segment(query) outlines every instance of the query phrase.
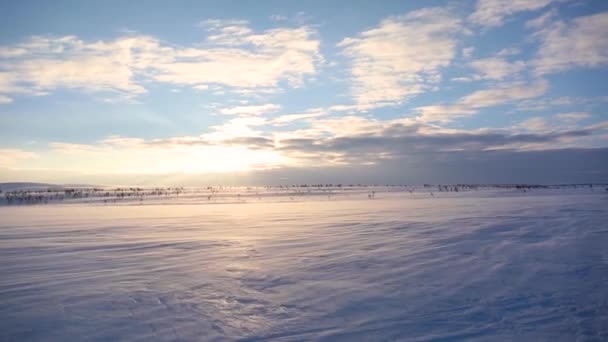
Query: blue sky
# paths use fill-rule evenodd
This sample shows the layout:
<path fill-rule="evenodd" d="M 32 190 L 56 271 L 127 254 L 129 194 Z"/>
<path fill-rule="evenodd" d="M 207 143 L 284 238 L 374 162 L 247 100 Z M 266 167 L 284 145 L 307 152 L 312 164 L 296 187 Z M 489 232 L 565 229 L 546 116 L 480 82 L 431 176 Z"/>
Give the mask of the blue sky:
<path fill-rule="evenodd" d="M 488 181 L 526 181 L 526 176 L 549 164 L 555 181 L 608 180 L 601 161 L 607 161 L 608 133 L 608 93 L 604 84 L 608 77 L 608 4 L 604 1 L 532 0 L 479 0 L 458 2 L 446 1 L 341 2 L 229 1 L 128 2 L 120 1 L 40 1 L 2 2 L 0 10 L 0 180 L 123 182 L 145 179 L 154 182 L 186 183 L 217 174 L 269 182 L 276 178 L 306 180 L 307 171 L 318 179 L 343 175 L 357 180 L 355 169 L 366 169 L 361 181 L 374 182 L 393 174 L 394 181 L 458 181 L 469 177 L 471 168 L 485 176 L 501 160 L 536 160 L 539 165 L 521 168 Z M 543 160 L 561 152 L 580 159 L 577 171 L 560 172 L 569 165 L 565 156 L 561 167 Z M 444 174 L 424 172 L 447 160 L 451 161 Z"/>

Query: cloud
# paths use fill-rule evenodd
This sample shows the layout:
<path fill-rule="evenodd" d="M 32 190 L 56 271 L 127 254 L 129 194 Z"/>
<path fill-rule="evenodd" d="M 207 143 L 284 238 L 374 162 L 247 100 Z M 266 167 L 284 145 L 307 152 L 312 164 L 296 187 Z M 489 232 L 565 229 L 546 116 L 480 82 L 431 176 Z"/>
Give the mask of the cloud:
<path fill-rule="evenodd" d="M 521 50 L 518 48 L 512 47 L 510 48 L 504 48 L 502 49 L 498 52 L 496 54 L 497 57 L 505 57 L 517 55 L 521 53 Z"/>
<path fill-rule="evenodd" d="M 592 129 L 582 129 L 542 133 L 513 133 L 502 130 L 488 130 L 447 132 L 427 126 L 392 124 L 377 133 L 368 133 L 360 132 L 354 135 L 325 138 L 303 138 L 287 139 L 280 142 L 279 150 L 298 158 L 306 158 L 315 159 L 317 163 L 338 164 L 367 164 L 374 163 L 384 160 L 408 158 L 420 154 L 433 154 L 449 152 L 474 152 L 509 149 L 518 150 L 550 149 L 557 143 L 564 140 L 588 137 L 594 133 Z"/>
<path fill-rule="evenodd" d="M 121 175 L 138 174 L 155 174 L 178 173 L 182 174 L 203 173 L 220 173 L 270 168 L 285 164 L 284 158 L 275 151 L 259 148 L 264 145 L 263 139 L 243 138 L 230 139 L 221 145 L 190 137 L 177 137 L 161 140 L 144 140 L 129 138 L 114 137 L 94 144 L 81 144 L 51 143 L 52 149 L 41 154 L 38 163 L 25 164 L 27 169 L 36 168 L 37 165 L 44 165 L 63 172 L 84 172 L 92 174 L 117 174 Z"/>
<path fill-rule="evenodd" d="M 472 76 L 457 77 L 451 79 L 452 81 L 461 82 L 467 82 L 483 80 L 493 80 L 502 81 L 506 79 L 513 79 L 520 78 L 522 73 L 526 68 L 526 62 L 520 60 L 510 61 L 506 58 L 512 56 L 522 53 L 518 48 L 510 47 L 512 48 L 504 48 L 497 52 L 493 57 L 483 58 L 472 60 L 471 58 L 472 50 L 463 49 L 463 57 L 471 68 L 476 72 Z"/>
<path fill-rule="evenodd" d="M 488 89 L 477 91 L 461 99 L 460 103 L 473 108 L 477 108 L 488 107 L 502 104 L 517 100 L 537 97 L 545 94 L 549 87 L 549 83 L 544 80 L 537 80 L 536 82 L 531 84 L 521 83 L 509 84 Z"/>
<path fill-rule="evenodd" d="M 540 75 L 564 71 L 576 67 L 584 67 L 591 68 L 608 64 L 608 21 L 608 12 L 586 16 L 578 17 L 568 22 L 558 21 L 538 31 L 535 35 L 540 41 L 537 55 L 532 63 L 536 73 Z"/>
<path fill-rule="evenodd" d="M 209 89 L 209 86 L 206 84 L 198 84 L 200 85 L 196 85 L 191 88 L 201 91 L 205 91 Z"/>
<path fill-rule="evenodd" d="M 548 98 L 528 99 L 520 102 L 516 105 L 518 110 L 523 111 L 540 111 L 548 109 L 553 107 L 564 106 L 581 105 L 588 101 L 588 99 L 578 98 L 563 96 L 564 97 L 552 98 Z"/>
<path fill-rule="evenodd" d="M 247 27 L 225 26 L 218 32 L 213 32 L 207 39 L 216 46 L 208 49 L 190 48 L 175 50 L 172 59 L 155 65 L 149 76 L 158 81 L 186 85 L 218 84 L 239 89 L 274 88 L 283 80 L 295 87 L 302 85 L 305 76 L 316 74 L 316 63 L 322 60 L 319 50 L 319 41 L 311 37 L 316 33 L 308 27 L 294 28 L 284 28 L 269 30 L 254 35 Z"/>
<path fill-rule="evenodd" d="M 590 117 L 590 114 L 583 112 L 572 112 L 568 113 L 565 113 L 557 114 L 556 117 L 558 119 L 568 123 L 576 123 L 576 122 L 584 120 Z"/>
<path fill-rule="evenodd" d="M 339 105 L 333 105 L 326 107 L 320 107 L 308 109 L 300 113 L 281 115 L 271 120 L 272 125 L 282 126 L 295 121 L 318 118 L 319 117 L 329 115 L 333 113 L 337 113 L 348 116 L 356 114 L 366 113 L 378 107 L 373 104 L 351 104 L 345 105 L 341 104 Z"/>
<path fill-rule="evenodd" d="M 522 151 L 553 149 L 557 146 L 582 147 L 593 144 L 593 139 L 608 131 L 606 122 L 585 127 L 572 127 L 567 120 L 577 120 L 585 117 L 584 113 L 562 113 L 554 117 L 563 124 L 550 126 L 545 119 L 533 119 L 508 129 L 462 129 L 446 128 L 414 118 L 400 118 L 383 120 L 352 115 L 343 116 L 311 117 L 306 119 L 307 127 L 288 131 L 266 131 L 264 127 L 273 124 L 273 120 L 256 116 L 236 117 L 223 124 L 211 127 L 211 132 L 195 136 L 178 136 L 160 139 L 145 139 L 134 137 L 111 136 L 91 144 L 78 144 L 62 142 L 51 143 L 47 151 L 40 152 L 35 159 L 20 159 L 11 166 L 27 169 L 46 167 L 68 172 L 77 171 L 84 172 L 141 174 L 230 172 L 279 168 L 286 169 L 297 167 L 352 167 L 366 165 L 382 164 L 392 160 L 409 160 L 423 157 L 439 156 L 449 153 L 468 153 L 471 157 L 478 153 L 501 150 Z M 325 115 L 324 109 L 318 110 Z"/>
<path fill-rule="evenodd" d="M 464 59 L 470 59 L 472 56 L 475 49 L 474 47 L 467 47 L 462 49 L 461 54 Z"/>
<path fill-rule="evenodd" d="M 292 87 L 302 86 L 305 77 L 316 74 L 316 64 L 322 60 L 315 31 L 309 27 L 289 28 L 276 28 L 257 33 L 246 26 L 246 22 L 208 21 L 207 26 L 209 34 L 203 43 L 190 46 L 177 46 L 166 44 L 154 37 L 141 35 L 130 35 L 107 41 L 85 41 L 74 36 L 52 37 L 35 36 L 24 42 L 10 46 L 0 47 L 0 84 L 0 94 L 5 97 L 11 94 L 22 94 L 41 95 L 59 88 L 79 89 L 92 92 L 110 92 L 130 99 L 146 92 L 147 83 L 156 82 L 190 86 L 198 90 L 205 90 L 211 85 L 218 85 L 233 90 L 264 91 L 279 87 L 279 83 L 284 81 Z"/>
<path fill-rule="evenodd" d="M 234 25 L 237 26 L 241 26 L 248 25 L 250 21 L 243 19 L 236 19 L 232 18 L 230 19 L 210 19 L 204 20 L 198 23 L 197 26 L 202 28 L 211 29 L 220 29 L 225 26 L 230 26 Z"/>
<path fill-rule="evenodd" d="M 510 103 L 522 100 L 538 97 L 546 93 L 549 87 L 548 81 L 543 80 L 539 80 L 532 84 L 528 84 L 520 82 L 500 85 L 494 88 L 479 90 L 459 99 L 456 103 L 449 105 L 434 105 L 418 107 L 415 109 L 421 114 L 420 119 L 424 121 L 433 122 L 443 122 L 450 121 L 456 118 L 474 115 L 482 108 L 491 107 Z"/>
<path fill-rule="evenodd" d="M 301 120 L 314 118 L 325 115 L 329 112 L 323 108 L 313 108 L 315 109 L 310 109 L 301 113 L 290 114 L 282 115 L 272 119 L 271 123 L 277 126 L 282 126 L 288 124 L 292 122 Z"/>
<path fill-rule="evenodd" d="M 353 84 L 352 94 L 357 104 L 379 106 L 397 104 L 412 96 L 429 90 L 440 82 L 442 69 L 448 66 L 454 58 L 458 46 L 456 37 L 462 30 L 461 20 L 442 8 L 428 8 L 411 12 L 405 15 L 385 19 L 378 26 L 361 33 L 356 37 L 345 39 L 337 45 L 343 48 L 343 53 L 352 60 L 351 76 Z"/>
<path fill-rule="evenodd" d="M 535 29 L 541 29 L 548 25 L 557 15 L 558 13 L 556 9 L 553 9 L 533 19 L 527 21 L 525 25 L 526 28 Z"/>
<path fill-rule="evenodd" d="M 5 104 L 12 103 L 13 101 L 13 99 L 9 97 L 1 95 L 0 96 L 0 104 Z"/>
<path fill-rule="evenodd" d="M 519 61 L 509 62 L 503 58 L 495 57 L 473 60 L 470 64 L 475 71 L 479 73 L 474 79 L 499 80 L 503 80 L 509 77 L 515 77 L 521 73 L 526 67 L 525 62 Z"/>
<path fill-rule="evenodd" d="M 285 21 L 289 19 L 287 16 L 276 14 L 270 16 L 270 19 L 274 21 Z"/>
<path fill-rule="evenodd" d="M 525 120 L 516 126 L 518 128 L 530 131 L 547 131 L 554 128 L 553 127 L 553 126 L 549 124 L 547 120 L 545 118 L 541 117 L 532 117 L 530 118 Z"/>
<path fill-rule="evenodd" d="M 43 93 L 58 88 L 75 88 L 90 91 L 107 91 L 119 93 L 126 95 L 137 95 L 147 92 L 144 88 L 135 82 L 133 76 L 133 65 L 137 63 L 137 58 L 131 53 L 131 49 L 145 49 L 157 43 L 149 37 L 129 38 L 122 38 L 109 42 L 97 42 L 87 43 L 74 36 L 56 37 L 46 37 L 36 36 L 16 47 L 24 52 L 17 56 L 3 56 L 0 60 L 0 68 L 6 71 L 0 75 L 0 92 L 5 94 L 18 93 L 28 94 Z"/>
<path fill-rule="evenodd" d="M 148 139 L 118 136 L 110 136 L 101 140 L 96 144 L 79 144 L 61 143 L 57 142 L 51 143 L 51 147 L 60 149 L 64 152 L 69 152 L 73 151 L 78 152 L 103 149 L 109 147 L 138 148 L 144 149 L 151 148 L 170 148 L 182 146 L 232 146 L 236 145 L 261 147 L 268 144 L 271 139 L 263 137 L 263 132 L 257 128 L 268 124 L 268 121 L 264 118 L 252 116 L 243 116 L 234 118 L 220 125 L 210 126 L 209 132 L 198 136 L 179 136 L 166 138 Z"/>
<path fill-rule="evenodd" d="M 523 151 L 528 150 L 552 149 L 567 143 L 576 147 L 606 130 L 606 126 L 591 126 L 579 128 L 565 127 L 556 127 L 551 130 L 531 131 L 530 127 L 519 126 L 512 130 L 508 129 L 449 129 L 410 118 L 403 118 L 388 120 L 380 120 L 355 116 L 339 117 L 310 120 L 310 128 L 274 135 L 275 149 L 294 160 L 301 160 L 300 164 L 305 165 L 313 161 L 317 165 L 364 165 L 376 163 L 383 160 L 405 158 L 422 153 L 434 154 L 450 151 L 482 151 L 511 149 Z"/>
<path fill-rule="evenodd" d="M 8 167 L 12 166 L 17 165 L 24 160 L 34 158 L 38 155 L 33 152 L 20 149 L 4 148 L 0 148 L 0 167 Z"/>
<path fill-rule="evenodd" d="M 307 165 L 314 159 L 317 166 L 325 165 L 372 164 L 385 160 L 405 157 L 422 153 L 440 153 L 450 151 L 483 151 L 497 149 L 519 149 L 546 148 L 566 138 L 589 137 L 594 130 L 584 129 L 543 133 L 514 133 L 498 130 L 487 130 L 469 131 L 447 130 L 419 123 L 394 121 L 385 122 L 354 117 L 318 121 L 319 130 L 330 134 L 311 136 L 294 134 L 291 138 L 278 139 L 267 136 L 223 135 L 221 140 L 213 140 L 211 136 L 191 137 L 177 137 L 166 139 L 145 140 L 134 138 L 110 137 L 94 144 L 51 143 L 53 158 L 61 160 L 59 155 L 75 157 L 66 161 L 66 169 L 78 163 L 81 168 L 86 160 L 98 160 L 100 167 L 110 170 L 109 166 L 113 161 L 117 163 L 116 169 L 143 172 L 146 162 L 151 166 L 145 173 L 174 171 L 191 164 L 197 165 L 194 169 L 198 171 L 228 169 L 233 170 L 232 166 L 225 167 L 220 164 L 230 162 L 225 157 L 219 158 L 218 154 L 223 149 L 234 158 L 239 159 L 239 155 L 233 154 L 239 151 L 248 157 L 248 165 L 255 168 L 301 166 Z M 336 134 L 340 123 L 351 123 L 354 127 L 347 133 Z M 158 160 L 175 164 L 170 166 L 158 167 Z M 252 156 L 258 154 L 264 157 L 258 161 Z M 273 162 L 267 165 L 269 156 L 273 156 Z M 214 163 L 209 167 L 198 164 L 203 163 Z M 196 163 L 192 162 L 191 156 L 197 156 Z M 203 154 L 212 151 L 211 156 Z"/>
<path fill-rule="evenodd" d="M 535 132 L 553 132 L 578 129 L 577 124 L 591 116 L 587 113 L 583 112 L 572 112 L 570 113 L 562 113 L 554 115 L 550 117 L 541 117 L 539 116 L 526 119 L 513 127 L 514 131 L 522 131 L 520 130 Z M 602 131 L 606 129 L 606 127 L 600 124 L 601 125 L 593 125 L 581 128 L 590 131 Z"/>
<path fill-rule="evenodd" d="M 489 27 L 497 27 L 503 25 L 505 20 L 507 17 L 520 12 L 540 10 L 550 4 L 553 0 L 478 0 L 476 4 L 475 11 L 468 18 L 471 22 L 477 25 Z"/>
<path fill-rule="evenodd" d="M 257 137 L 262 136 L 262 131 L 258 129 L 259 127 L 268 124 L 267 120 L 263 118 L 254 116 L 252 117 L 238 117 L 230 120 L 220 125 L 211 126 L 210 128 L 211 132 L 200 135 L 204 140 L 212 142 L 220 142 L 229 139 L 248 137 Z"/>
<path fill-rule="evenodd" d="M 279 105 L 268 103 L 269 104 L 257 105 L 243 106 L 239 106 L 228 108 L 224 108 L 219 111 L 221 114 L 226 115 L 252 116 L 256 116 L 277 111 L 282 107 Z"/>

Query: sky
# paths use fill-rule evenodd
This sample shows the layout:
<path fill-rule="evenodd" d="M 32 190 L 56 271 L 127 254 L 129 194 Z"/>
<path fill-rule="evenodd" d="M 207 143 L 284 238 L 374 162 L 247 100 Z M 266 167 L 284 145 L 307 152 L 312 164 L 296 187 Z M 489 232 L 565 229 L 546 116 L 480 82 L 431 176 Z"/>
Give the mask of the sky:
<path fill-rule="evenodd" d="M 203 185 L 207 183 L 244 184 L 279 184 L 320 182 L 391 184 L 414 183 L 551 183 L 608 182 L 608 2 L 587 0 L 475 0 L 467 1 L 55 1 L 0 1 L 0 181 L 34 181 L 63 183 Z"/>

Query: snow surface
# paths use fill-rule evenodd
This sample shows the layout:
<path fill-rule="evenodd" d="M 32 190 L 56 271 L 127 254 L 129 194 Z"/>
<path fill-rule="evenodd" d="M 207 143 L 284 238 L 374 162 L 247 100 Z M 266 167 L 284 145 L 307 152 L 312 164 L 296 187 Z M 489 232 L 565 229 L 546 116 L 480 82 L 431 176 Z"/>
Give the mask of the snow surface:
<path fill-rule="evenodd" d="M 277 200 L 251 199 L 205 205 L 190 198 L 148 202 L 51 204 L 0 207 L 0 341 L 132 340 L 275 341 L 418 341 L 433 340 L 608 341 L 608 192 L 601 190 L 573 189 L 479 191 L 429 194 L 379 189 L 371 200 L 365 191 L 357 195 L 327 196 Z"/>

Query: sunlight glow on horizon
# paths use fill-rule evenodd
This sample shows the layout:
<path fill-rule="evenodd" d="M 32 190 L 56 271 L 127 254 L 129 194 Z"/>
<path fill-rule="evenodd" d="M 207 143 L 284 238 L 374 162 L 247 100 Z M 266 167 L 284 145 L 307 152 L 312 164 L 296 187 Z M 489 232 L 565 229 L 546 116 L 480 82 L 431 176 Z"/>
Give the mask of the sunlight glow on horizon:
<path fill-rule="evenodd" d="M 43 154 L 35 159 L 31 159 L 27 165 L 33 169 L 44 169 L 51 165 L 50 169 L 84 173 L 89 174 L 143 174 L 213 173 L 243 172 L 270 168 L 287 165 L 294 162 L 275 151 L 252 149 L 240 146 L 176 146 L 174 147 L 153 148 L 129 147 L 110 147 L 95 150 L 57 149 Z"/>

